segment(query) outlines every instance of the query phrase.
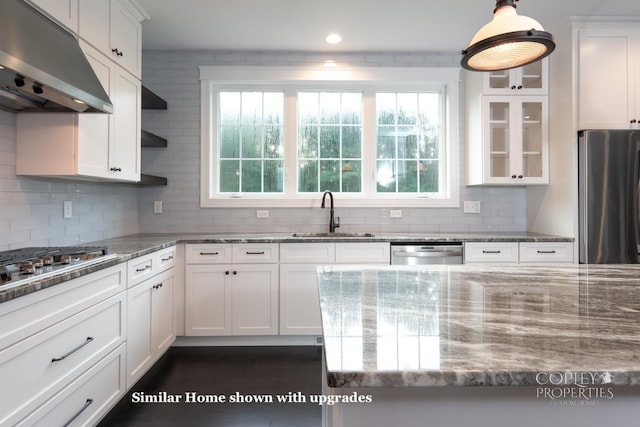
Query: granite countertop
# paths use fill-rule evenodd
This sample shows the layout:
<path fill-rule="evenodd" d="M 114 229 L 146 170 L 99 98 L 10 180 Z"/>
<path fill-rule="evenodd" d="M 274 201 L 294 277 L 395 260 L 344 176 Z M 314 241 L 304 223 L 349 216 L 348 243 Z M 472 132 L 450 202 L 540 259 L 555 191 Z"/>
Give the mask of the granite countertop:
<path fill-rule="evenodd" d="M 230 233 L 220 234 L 200 233 L 180 234 L 176 233 L 156 234 L 136 234 L 92 242 L 82 242 L 82 245 L 106 246 L 111 256 L 103 261 L 86 266 L 82 266 L 57 275 L 38 279 L 13 287 L 4 288 L 0 287 L 0 303 L 82 276 L 179 243 L 279 243 L 324 242 L 340 241 L 349 242 L 390 242 L 409 241 L 413 242 L 462 241 L 573 241 L 573 238 L 523 232 L 519 233 L 466 234 L 447 233 L 443 234 L 383 233 L 374 233 L 372 237 L 357 235 L 350 237 L 340 233 L 333 235 L 310 235 L 301 232 L 301 237 L 295 237 L 293 233 Z"/>
<path fill-rule="evenodd" d="M 321 306 L 327 379 L 329 387 L 524 386 L 539 386 L 541 379 L 560 373 L 586 373 L 598 384 L 640 385 L 640 265 L 556 265 L 542 266 L 472 265 L 412 267 L 411 266 L 318 266 L 318 281 Z"/>

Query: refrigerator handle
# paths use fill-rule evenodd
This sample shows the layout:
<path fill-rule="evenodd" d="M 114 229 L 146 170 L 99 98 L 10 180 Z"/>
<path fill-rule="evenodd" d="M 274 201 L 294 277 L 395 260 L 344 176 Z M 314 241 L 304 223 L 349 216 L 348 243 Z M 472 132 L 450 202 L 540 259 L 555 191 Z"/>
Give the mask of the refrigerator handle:
<path fill-rule="evenodd" d="M 634 183 L 635 187 L 633 205 L 633 225 L 635 238 L 635 242 L 639 260 L 640 260 L 640 144 L 637 143 L 635 153 L 634 178 Z"/>

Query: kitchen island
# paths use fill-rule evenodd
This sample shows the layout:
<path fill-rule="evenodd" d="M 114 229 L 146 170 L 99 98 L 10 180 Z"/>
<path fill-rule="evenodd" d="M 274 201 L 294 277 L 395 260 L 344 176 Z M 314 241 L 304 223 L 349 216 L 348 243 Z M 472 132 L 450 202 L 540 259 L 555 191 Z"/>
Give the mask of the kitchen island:
<path fill-rule="evenodd" d="M 325 426 L 453 426 L 466 425 L 519 426 L 562 425 L 566 426 L 637 425 L 640 401 L 640 266 L 573 265 L 551 266 L 464 265 L 458 266 L 390 267 L 350 266 L 318 267 L 318 282 L 321 305 L 324 342 L 323 392 L 334 405 L 324 405 L 323 422 Z"/>

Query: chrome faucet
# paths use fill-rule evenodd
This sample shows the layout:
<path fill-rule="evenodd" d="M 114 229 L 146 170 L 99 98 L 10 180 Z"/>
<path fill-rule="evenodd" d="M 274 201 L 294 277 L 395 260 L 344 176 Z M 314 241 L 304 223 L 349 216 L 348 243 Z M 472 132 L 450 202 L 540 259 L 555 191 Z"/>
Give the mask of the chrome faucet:
<path fill-rule="evenodd" d="M 334 217 L 334 200 L 331 191 L 325 191 L 322 198 L 321 208 L 325 209 L 325 199 L 328 194 L 330 198 L 330 213 L 329 232 L 334 233 L 336 228 L 339 228 L 340 224 L 339 223 L 339 217 Z"/>

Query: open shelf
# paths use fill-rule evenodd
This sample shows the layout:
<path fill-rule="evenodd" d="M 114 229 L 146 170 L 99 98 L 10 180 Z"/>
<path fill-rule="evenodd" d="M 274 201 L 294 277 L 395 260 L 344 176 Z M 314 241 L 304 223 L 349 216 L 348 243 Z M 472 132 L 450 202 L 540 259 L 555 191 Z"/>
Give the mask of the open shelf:
<path fill-rule="evenodd" d="M 157 176 L 142 173 L 140 177 L 140 182 L 138 182 L 138 185 L 143 186 L 167 186 L 168 182 L 166 177 Z"/>
<path fill-rule="evenodd" d="M 141 131 L 141 147 L 162 148 L 166 148 L 168 143 L 166 139 L 143 129 Z"/>
<path fill-rule="evenodd" d="M 141 103 L 142 109 L 159 110 L 167 110 L 167 102 L 163 99 L 144 86 L 142 86 L 142 96 Z"/>

